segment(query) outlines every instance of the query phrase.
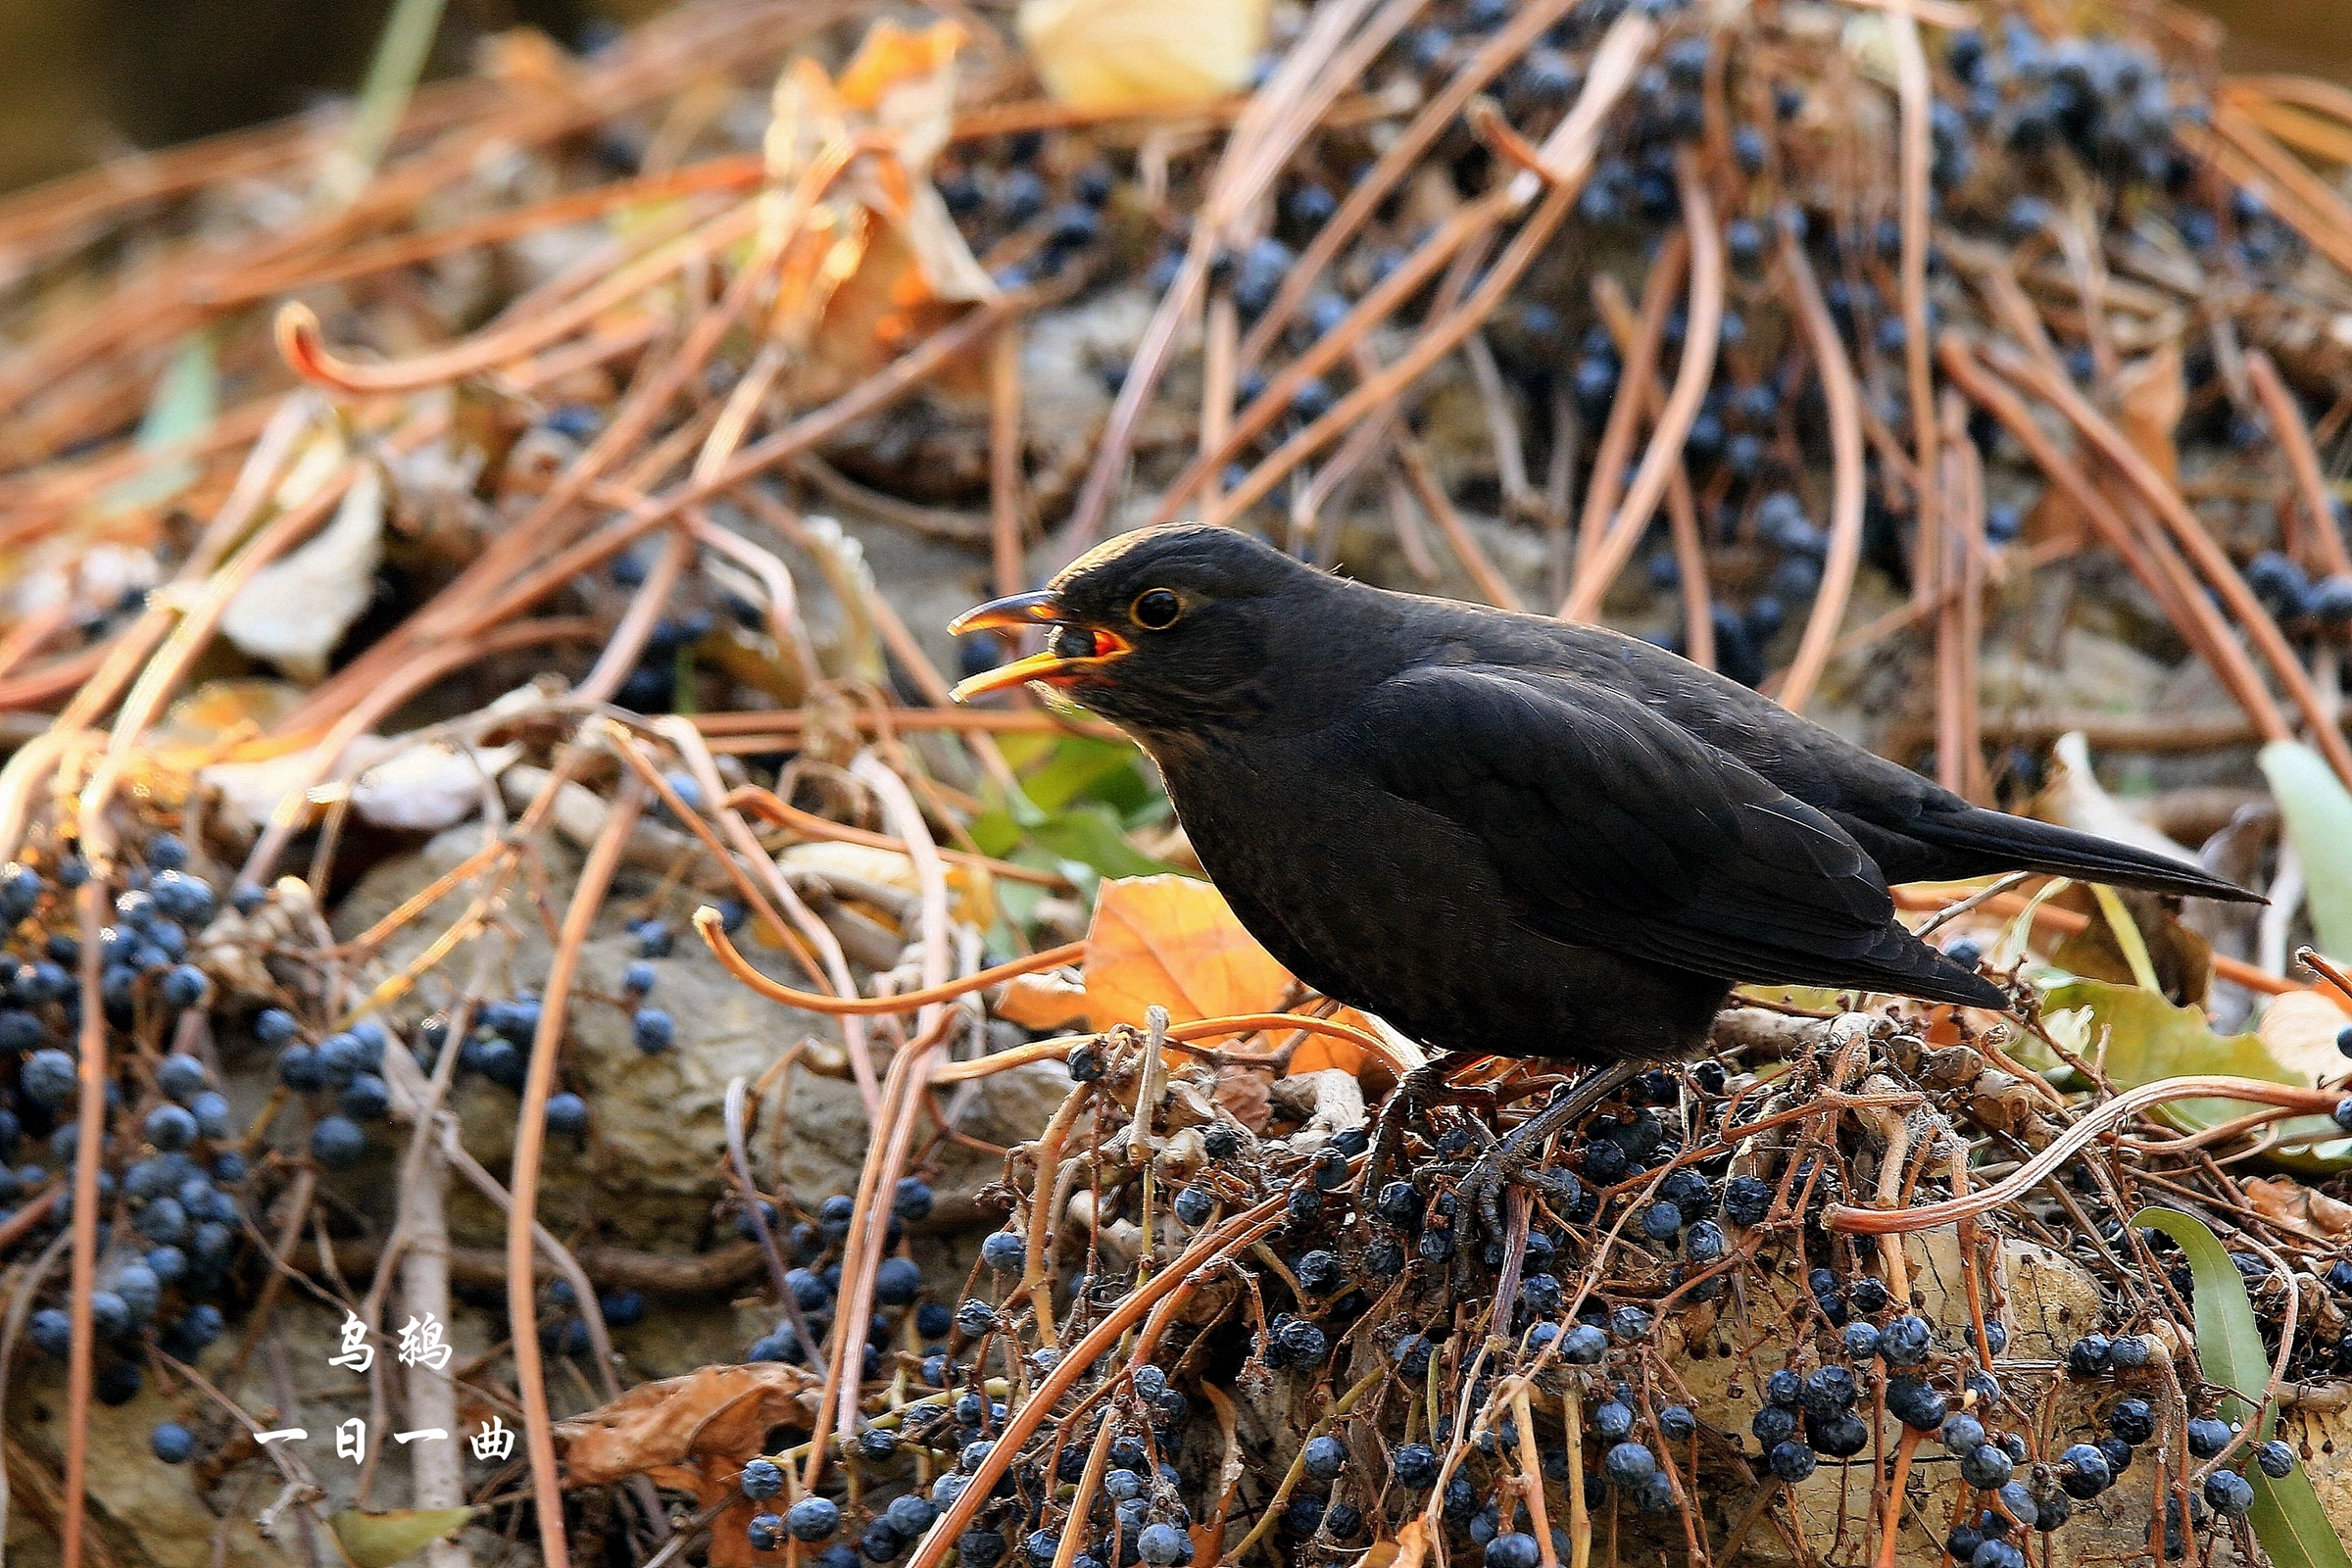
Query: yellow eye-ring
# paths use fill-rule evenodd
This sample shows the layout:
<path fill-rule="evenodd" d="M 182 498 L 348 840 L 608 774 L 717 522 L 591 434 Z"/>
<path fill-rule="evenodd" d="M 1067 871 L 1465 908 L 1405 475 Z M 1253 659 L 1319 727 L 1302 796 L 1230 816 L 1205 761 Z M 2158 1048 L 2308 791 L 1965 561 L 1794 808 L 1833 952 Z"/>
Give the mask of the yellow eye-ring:
<path fill-rule="evenodd" d="M 1162 630 L 1172 625 L 1181 617 L 1183 607 L 1178 594 L 1163 588 L 1153 588 L 1138 596 L 1131 608 L 1131 615 L 1137 624 L 1149 630 Z"/>

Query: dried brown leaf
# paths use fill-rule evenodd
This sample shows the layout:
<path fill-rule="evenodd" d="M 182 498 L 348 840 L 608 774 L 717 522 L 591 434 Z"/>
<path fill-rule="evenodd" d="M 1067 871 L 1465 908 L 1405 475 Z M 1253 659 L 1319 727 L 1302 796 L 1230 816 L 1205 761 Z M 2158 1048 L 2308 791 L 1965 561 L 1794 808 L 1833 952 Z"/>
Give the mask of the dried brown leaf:
<path fill-rule="evenodd" d="M 954 60 L 963 32 L 948 22 L 915 33 L 885 18 L 874 25 L 837 81 L 807 56 L 796 60 L 777 80 L 767 143 L 766 241 L 781 257 L 771 330 L 796 353 L 792 383 L 797 401 L 820 401 L 871 374 L 996 287 L 968 249 L 929 177 L 929 167 L 951 132 L 956 83 Z M 796 192 L 826 151 L 863 136 L 869 147 L 852 160 L 822 199 L 804 212 Z M 977 369 L 959 367 L 971 392 L 978 392 Z"/>
<path fill-rule="evenodd" d="M 2119 893 L 2137 927 L 2161 989 L 2170 1000 L 2186 1005 L 2202 1005 L 2209 992 L 2213 971 L 2211 944 L 2183 923 L 2159 895 L 2123 891 Z M 2052 952 L 2052 961 L 2072 973 L 2128 985 L 2136 979 L 2112 928 L 2093 900 L 2071 889 L 2059 901 L 2063 906 L 2080 909 L 2091 916 L 2085 928 L 2065 938 Z"/>
<path fill-rule="evenodd" d="M 731 1478 L 745 1460 L 761 1452 L 767 1430 L 779 1425 L 806 1427 L 812 1418 L 818 1381 L 807 1370 L 779 1363 L 760 1362 L 742 1365 L 707 1367 L 684 1376 L 640 1386 L 592 1412 L 556 1425 L 568 1487 L 598 1485 L 644 1473 L 661 1485 L 699 1492 L 713 1481 Z"/>
<path fill-rule="evenodd" d="M 2179 340 L 2168 339 L 2150 354 L 2121 366 L 2117 382 L 2118 423 L 2134 448 L 2162 473 L 2168 483 L 2178 483 L 2179 458 L 2175 435 L 2186 408 L 2186 388 Z"/>
<path fill-rule="evenodd" d="M 1212 1095 L 1215 1103 L 1253 1134 L 1262 1132 L 1271 1117 L 1271 1088 L 1274 1078 L 1269 1070 L 1229 1065 L 1219 1069 Z"/>
<path fill-rule="evenodd" d="M 2352 1232 L 2352 1206 L 2288 1178 L 2252 1177 L 2242 1183 L 2248 1203 L 2268 1221 L 2324 1241 L 2331 1241 Z"/>

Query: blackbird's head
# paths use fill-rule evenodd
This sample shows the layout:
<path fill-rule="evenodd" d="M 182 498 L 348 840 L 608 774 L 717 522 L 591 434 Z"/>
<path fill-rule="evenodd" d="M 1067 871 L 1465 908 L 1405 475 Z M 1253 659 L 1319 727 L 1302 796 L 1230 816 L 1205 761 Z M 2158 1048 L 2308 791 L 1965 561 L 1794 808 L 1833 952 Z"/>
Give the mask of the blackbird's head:
<path fill-rule="evenodd" d="M 953 633 L 1051 626 L 1044 651 L 968 679 L 953 695 L 960 701 L 1033 680 L 1054 687 L 1107 717 L 1147 731 L 1179 732 L 1202 718 L 1249 704 L 1267 667 L 1287 612 L 1332 579 L 1247 535 L 1220 526 L 1175 525 L 1127 533 L 1097 547 L 1058 573 L 1045 589 L 985 604 L 956 619 Z"/>

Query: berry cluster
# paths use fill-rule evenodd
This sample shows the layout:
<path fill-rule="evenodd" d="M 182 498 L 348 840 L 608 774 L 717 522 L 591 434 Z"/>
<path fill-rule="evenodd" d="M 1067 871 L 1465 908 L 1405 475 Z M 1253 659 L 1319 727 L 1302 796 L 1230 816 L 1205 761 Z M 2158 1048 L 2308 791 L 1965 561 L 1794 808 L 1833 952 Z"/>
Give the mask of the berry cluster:
<path fill-rule="evenodd" d="M 223 903 L 179 837 L 156 831 L 147 840 L 143 862 L 122 865 L 110 922 L 98 930 L 97 1004 L 110 1040 L 104 1114 L 108 1129 L 97 1175 L 99 1274 L 88 1305 L 98 1352 L 92 1392 L 103 1404 L 124 1404 L 140 1394 L 154 1350 L 194 1364 L 227 1328 L 223 1306 L 239 1295 L 231 1270 L 250 1218 L 244 1205 L 248 1164 L 240 1128 L 207 1055 L 172 1048 L 171 1042 L 203 1038 L 178 1028 L 184 1013 L 213 1004 L 215 981 L 191 956 Z M 70 849 L 0 869 L 0 917 L 5 917 L 6 945 L 0 952 L 0 1219 L 16 1218 L 26 1204 L 46 1205 L 29 1238 L 36 1243 L 72 1222 L 73 1172 L 79 1147 L 84 952 L 73 904 L 93 873 Z M 29 1312 L 25 1334 L 40 1353 L 63 1361 L 70 1353 L 74 1322 L 60 1283 L 58 1299 Z M 150 1436 L 155 1456 L 174 1465 L 193 1457 L 197 1442 L 186 1426 L 167 1421 Z M 266 896 L 248 887 L 233 902 L 249 914 Z"/>

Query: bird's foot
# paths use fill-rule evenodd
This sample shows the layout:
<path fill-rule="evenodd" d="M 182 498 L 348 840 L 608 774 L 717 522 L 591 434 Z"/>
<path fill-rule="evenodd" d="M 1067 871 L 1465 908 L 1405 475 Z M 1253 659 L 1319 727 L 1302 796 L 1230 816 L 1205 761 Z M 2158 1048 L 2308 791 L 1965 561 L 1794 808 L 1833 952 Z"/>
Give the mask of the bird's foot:
<path fill-rule="evenodd" d="M 1534 1158 L 1547 1140 L 1577 1122 L 1631 1082 L 1645 1068 L 1640 1061 L 1622 1061 L 1596 1071 L 1565 1091 L 1504 1138 L 1489 1146 L 1457 1184 L 1456 1193 L 1477 1212 L 1490 1235 L 1501 1235 L 1500 1194 L 1506 1183 L 1516 1181 L 1556 1209 L 1574 1208 L 1580 1193 L 1572 1178 L 1538 1167 Z"/>
<path fill-rule="evenodd" d="M 1446 1053 L 1406 1073 L 1382 1105 L 1376 1120 L 1360 1194 L 1367 1205 L 1376 1198 L 1393 1174 L 1408 1124 L 1422 1117 L 1446 1093 L 1450 1073 L 1478 1056 L 1470 1053 Z"/>

